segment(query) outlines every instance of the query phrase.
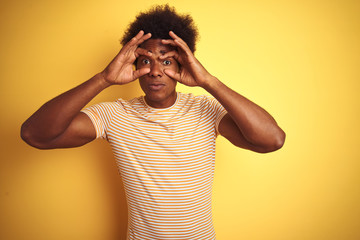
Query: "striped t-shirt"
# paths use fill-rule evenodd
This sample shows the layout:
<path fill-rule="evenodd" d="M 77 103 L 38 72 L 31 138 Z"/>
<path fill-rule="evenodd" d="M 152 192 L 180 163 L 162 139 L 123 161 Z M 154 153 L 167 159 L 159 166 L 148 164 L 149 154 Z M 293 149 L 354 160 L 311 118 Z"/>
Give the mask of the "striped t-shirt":
<path fill-rule="evenodd" d="M 96 104 L 82 111 L 91 118 L 96 130 L 97 138 L 104 138 L 111 144 L 123 181 L 128 204 L 128 239 L 176 239 L 180 240 L 191 239 L 215 239 L 215 234 L 212 222 L 211 199 L 215 159 L 215 140 L 218 133 L 218 124 L 227 111 L 215 99 L 207 96 L 195 96 L 191 94 L 177 93 L 177 99 L 173 106 L 165 109 L 152 108 L 146 104 L 144 97 L 139 97 L 128 101 L 120 99 L 114 102 Z"/>

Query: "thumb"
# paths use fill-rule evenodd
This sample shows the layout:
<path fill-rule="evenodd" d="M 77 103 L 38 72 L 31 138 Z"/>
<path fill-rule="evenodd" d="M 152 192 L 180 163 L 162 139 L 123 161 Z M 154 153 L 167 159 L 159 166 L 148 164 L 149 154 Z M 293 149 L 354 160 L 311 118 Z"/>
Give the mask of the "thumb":
<path fill-rule="evenodd" d="M 150 68 L 141 68 L 137 70 L 135 70 L 133 75 L 134 79 L 136 79 L 143 76 L 144 75 L 150 72 Z"/>
<path fill-rule="evenodd" d="M 180 73 L 178 73 L 174 71 L 169 69 L 165 69 L 164 72 L 164 73 L 170 77 L 171 78 L 177 81 L 181 82 L 181 80 Z"/>

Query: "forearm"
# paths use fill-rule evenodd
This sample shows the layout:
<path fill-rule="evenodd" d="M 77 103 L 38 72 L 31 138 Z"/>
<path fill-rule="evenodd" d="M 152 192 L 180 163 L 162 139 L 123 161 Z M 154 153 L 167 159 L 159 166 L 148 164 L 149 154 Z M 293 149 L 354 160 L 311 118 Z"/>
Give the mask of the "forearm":
<path fill-rule="evenodd" d="M 86 82 L 58 96 L 46 103 L 29 118 L 23 123 L 21 130 L 21 134 L 23 138 L 31 138 L 37 141 L 49 141 L 64 132 L 71 122 L 84 106 L 99 93 L 107 87 L 109 86 L 103 79 L 99 73 Z"/>
<path fill-rule="evenodd" d="M 222 104 L 238 127 L 242 134 L 250 144 L 258 146 L 262 146 L 283 145 L 285 134 L 277 124 L 273 117 L 261 107 L 246 98 L 228 87 L 216 78 L 212 77 L 207 82 L 207 84 L 203 87 Z"/>

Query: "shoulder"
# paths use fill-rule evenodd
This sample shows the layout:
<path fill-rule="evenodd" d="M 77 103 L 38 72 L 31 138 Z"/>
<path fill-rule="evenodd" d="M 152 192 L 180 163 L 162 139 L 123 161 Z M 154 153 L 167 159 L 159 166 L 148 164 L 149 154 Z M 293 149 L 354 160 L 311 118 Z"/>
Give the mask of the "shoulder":
<path fill-rule="evenodd" d="M 120 98 L 114 101 L 104 102 L 102 102 L 91 105 L 83 109 L 82 112 L 87 113 L 85 114 L 89 115 L 110 116 L 123 111 L 130 106 L 129 101 L 124 100 Z"/>
<path fill-rule="evenodd" d="M 191 93 L 181 93 L 179 92 L 180 99 L 179 104 L 183 107 L 188 106 L 192 108 L 193 107 L 197 107 L 202 110 L 207 109 L 219 108 L 221 105 L 213 96 L 204 94 L 202 95 L 195 95 Z"/>
<path fill-rule="evenodd" d="M 91 106 L 89 107 L 94 107 L 107 109 L 120 110 L 125 110 L 131 108 L 143 106 L 142 99 L 141 97 L 137 97 L 129 100 L 125 100 L 121 98 L 118 98 L 117 100 L 109 102 L 102 102 Z"/>
<path fill-rule="evenodd" d="M 198 104 L 202 105 L 211 103 L 214 99 L 213 97 L 206 95 L 195 95 L 192 93 L 182 93 L 180 92 L 178 93 L 180 97 L 180 102 L 185 103 Z"/>
<path fill-rule="evenodd" d="M 201 108 L 206 109 L 212 109 L 221 107 L 221 105 L 213 96 L 207 95 L 198 95 L 200 96 L 195 96 L 195 97 L 194 101 L 198 103 L 199 104 Z"/>
<path fill-rule="evenodd" d="M 212 96 L 206 95 L 194 95 L 191 93 L 187 93 L 185 94 L 181 93 L 180 98 L 180 103 L 179 107 L 184 111 L 188 111 L 197 112 L 200 114 L 204 114 L 214 116 L 216 117 L 220 115 L 223 115 L 223 112 L 226 112 L 222 105 Z"/>

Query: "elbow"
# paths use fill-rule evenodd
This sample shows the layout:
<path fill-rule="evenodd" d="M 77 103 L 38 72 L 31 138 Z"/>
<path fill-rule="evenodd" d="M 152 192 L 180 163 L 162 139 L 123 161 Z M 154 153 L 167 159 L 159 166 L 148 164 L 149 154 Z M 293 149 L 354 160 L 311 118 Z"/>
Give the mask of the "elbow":
<path fill-rule="evenodd" d="M 37 148 L 38 148 L 35 140 L 34 139 L 33 135 L 29 129 L 25 122 L 24 124 L 22 124 L 20 132 L 20 136 L 23 141 L 29 145 L 34 147 Z"/>
<path fill-rule="evenodd" d="M 20 136 L 23 141 L 30 145 L 32 144 L 30 144 L 32 140 L 32 135 L 30 131 L 29 132 L 27 125 L 26 127 L 26 123 L 23 123 L 20 130 Z"/>
<path fill-rule="evenodd" d="M 38 149 L 47 149 L 47 147 L 39 141 L 37 140 L 35 136 L 29 128 L 25 122 L 21 127 L 20 134 L 21 139 L 26 143 L 31 146 Z"/>
<path fill-rule="evenodd" d="M 274 151 L 278 150 L 283 147 L 283 146 L 285 142 L 286 136 L 285 132 L 281 129 L 280 128 L 279 135 L 278 133 L 274 141 Z"/>
<path fill-rule="evenodd" d="M 267 144 L 257 145 L 259 147 L 254 147 L 253 151 L 260 153 L 268 153 L 276 151 L 282 148 L 285 142 L 286 135 L 284 131 L 280 129 L 279 128 L 279 132 L 273 135 L 266 143 Z"/>
<path fill-rule="evenodd" d="M 281 129 L 278 130 L 280 131 L 276 134 L 274 134 L 273 138 L 267 146 L 263 149 L 262 149 L 261 153 L 267 153 L 276 151 L 282 148 L 285 142 L 286 136 L 285 132 Z"/>

